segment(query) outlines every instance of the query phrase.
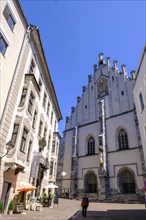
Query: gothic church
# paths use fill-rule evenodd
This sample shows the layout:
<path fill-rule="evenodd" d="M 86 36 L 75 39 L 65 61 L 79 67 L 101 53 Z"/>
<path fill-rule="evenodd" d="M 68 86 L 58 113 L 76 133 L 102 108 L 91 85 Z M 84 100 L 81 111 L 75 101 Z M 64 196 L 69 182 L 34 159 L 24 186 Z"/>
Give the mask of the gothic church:
<path fill-rule="evenodd" d="M 118 194 L 135 194 L 139 195 L 143 194 L 143 183 L 144 161 L 138 124 L 133 97 L 134 77 L 135 72 L 131 71 L 131 77 L 128 77 L 125 65 L 122 65 L 122 72 L 119 71 L 117 61 L 113 61 L 113 67 L 111 66 L 109 57 L 105 60 L 102 52 L 99 56 L 98 66 L 94 64 L 94 71 L 93 76 L 89 75 L 88 78 L 88 85 L 82 87 L 82 96 L 77 98 L 77 102 L 76 107 L 71 107 L 71 116 L 66 118 L 65 131 L 60 143 L 60 148 L 58 164 L 58 175 L 57 182 L 60 186 L 62 190 L 62 195 L 67 194 L 71 197 L 79 197 L 85 192 L 92 196 L 100 201 L 105 200 L 108 196 Z"/>

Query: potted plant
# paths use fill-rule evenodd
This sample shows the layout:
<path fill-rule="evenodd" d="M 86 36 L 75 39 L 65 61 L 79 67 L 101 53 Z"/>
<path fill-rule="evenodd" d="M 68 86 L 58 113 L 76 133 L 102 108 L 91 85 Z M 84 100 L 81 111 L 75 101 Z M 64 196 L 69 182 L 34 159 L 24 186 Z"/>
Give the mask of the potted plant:
<path fill-rule="evenodd" d="M 4 203 L 1 199 L 0 202 L 0 214 L 4 212 Z"/>
<path fill-rule="evenodd" d="M 9 214 L 12 214 L 14 209 L 14 203 L 12 199 L 9 204 L 8 210 Z"/>

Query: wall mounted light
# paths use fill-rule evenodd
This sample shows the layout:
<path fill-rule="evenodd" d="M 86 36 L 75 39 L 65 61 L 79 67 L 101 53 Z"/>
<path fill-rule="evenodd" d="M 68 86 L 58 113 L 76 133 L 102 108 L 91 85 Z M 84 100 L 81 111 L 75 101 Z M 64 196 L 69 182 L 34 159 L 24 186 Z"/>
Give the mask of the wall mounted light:
<path fill-rule="evenodd" d="M 10 141 L 6 143 L 6 149 L 7 151 L 4 155 L 0 156 L 0 160 L 1 159 L 8 154 L 10 150 L 14 148 L 14 146 L 11 140 Z"/>

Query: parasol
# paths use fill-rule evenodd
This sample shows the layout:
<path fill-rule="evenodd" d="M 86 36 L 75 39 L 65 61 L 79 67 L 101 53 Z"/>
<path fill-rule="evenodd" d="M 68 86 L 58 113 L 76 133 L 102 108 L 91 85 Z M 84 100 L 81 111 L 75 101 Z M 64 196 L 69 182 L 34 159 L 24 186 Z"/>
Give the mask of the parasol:
<path fill-rule="evenodd" d="M 22 191 L 24 192 L 33 191 L 31 190 L 36 190 L 36 187 L 35 187 L 29 183 L 21 182 L 20 186 L 17 190 L 17 191 L 21 191 L 22 193 Z"/>
<path fill-rule="evenodd" d="M 50 189 L 59 188 L 57 185 L 53 184 L 49 184 L 44 187 L 45 189 L 50 188 Z"/>

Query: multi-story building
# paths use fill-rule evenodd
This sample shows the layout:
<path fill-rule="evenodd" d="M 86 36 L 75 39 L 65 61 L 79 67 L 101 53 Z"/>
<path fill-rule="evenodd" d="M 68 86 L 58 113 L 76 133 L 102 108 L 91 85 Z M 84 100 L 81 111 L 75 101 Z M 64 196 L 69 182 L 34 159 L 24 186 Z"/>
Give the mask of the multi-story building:
<path fill-rule="evenodd" d="M 5 210 L 7 209 L 8 201 L 18 193 L 17 189 L 20 187 L 22 182 L 30 183 L 36 187 L 35 195 L 41 195 L 43 189 L 47 184 L 56 180 L 56 173 L 58 149 L 59 141 L 58 124 L 62 117 L 55 91 L 49 70 L 45 56 L 38 27 L 31 25 L 29 25 L 24 15 L 19 1 L 2 1 L 1 6 L 1 21 L 2 23 L 0 31 L 1 36 L 0 43 L 1 75 L 1 114 L 0 148 L 0 195 L 5 204 Z"/>
<path fill-rule="evenodd" d="M 112 68 L 109 57 L 105 62 L 102 52 L 99 55 L 99 64 L 94 66 L 94 74 L 88 76 L 88 85 L 83 87 L 82 96 L 77 98 L 77 103 L 76 107 L 71 107 L 71 116 L 66 118 L 66 122 L 64 135 L 61 141 L 59 157 L 59 161 L 64 160 L 61 164 L 59 162 L 57 181 L 62 188 L 62 193 L 69 194 L 76 197 L 81 195 L 85 192 L 98 199 L 103 200 L 110 195 L 115 194 L 143 194 L 143 176 L 144 172 L 143 161 L 143 153 L 133 98 L 134 78 L 135 72 L 131 71 L 132 78 L 128 77 L 125 65 L 122 65 L 122 72 L 119 71 L 116 59 Z"/>
<path fill-rule="evenodd" d="M 145 44 L 141 59 L 135 76 L 135 84 L 133 92 L 134 96 L 134 98 L 136 109 L 139 125 L 141 138 L 144 155 L 145 163 L 145 176 L 146 174 L 146 44 Z"/>

